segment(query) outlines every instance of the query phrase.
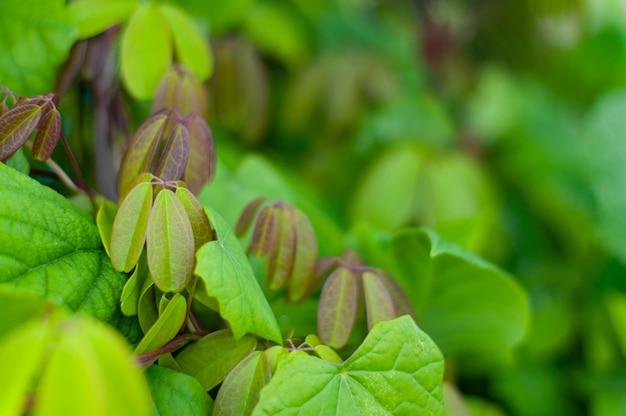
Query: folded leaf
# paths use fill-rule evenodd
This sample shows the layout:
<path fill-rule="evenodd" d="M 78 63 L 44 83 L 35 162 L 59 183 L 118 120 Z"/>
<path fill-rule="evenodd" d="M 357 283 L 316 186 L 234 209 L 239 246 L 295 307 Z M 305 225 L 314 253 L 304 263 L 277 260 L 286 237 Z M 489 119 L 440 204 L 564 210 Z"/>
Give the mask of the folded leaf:
<path fill-rule="evenodd" d="M 38 123 L 40 119 L 42 111 L 40 106 L 33 104 L 23 104 L 16 106 L 0 117 L 0 160 L 3 161 L 14 153 L 26 142 Z"/>
<path fill-rule="evenodd" d="M 187 305 L 186 300 L 182 295 L 176 294 L 170 301 L 155 323 L 145 335 L 135 350 L 135 355 L 140 355 L 145 353 L 154 351 L 160 348 L 175 337 L 180 330 L 186 318 L 186 309 Z"/>
<path fill-rule="evenodd" d="M 341 267 L 333 272 L 328 278 L 322 290 L 318 307 L 317 322 L 320 338 L 328 345 L 335 348 L 341 348 L 347 343 L 356 319 L 359 291 L 358 293 L 357 275 L 347 268 Z"/>

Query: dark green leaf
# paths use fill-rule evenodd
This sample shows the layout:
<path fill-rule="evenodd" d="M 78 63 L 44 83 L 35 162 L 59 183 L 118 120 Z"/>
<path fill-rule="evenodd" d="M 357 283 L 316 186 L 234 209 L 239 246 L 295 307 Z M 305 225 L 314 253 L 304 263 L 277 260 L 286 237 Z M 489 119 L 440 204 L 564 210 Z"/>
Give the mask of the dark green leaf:
<path fill-rule="evenodd" d="M 178 292 L 184 289 L 191 278 L 194 265 L 194 246 L 193 233 L 190 222 L 184 207 L 174 192 L 168 189 L 164 189 L 157 194 L 148 224 L 147 233 L 147 242 L 148 265 L 152 276 L 157 287 L 164 292 Z"/>
<path fill-rule="evenodd" d="M 421 326 L 437 343 L 446 354 L 477 352 L 491 354 L 496 350 L 502 350 L 519 342 L 525 333 L 528 317 L 528 303 L 525 293 L 518 283 L 505 273 L 489 263 L 451 243 L 441 240 L 434 232 L 420 229 L 412 229 L 398 233 L 392 241 L 392 251 L 398 264 L 398 273 L 394 274 L 412 302 Z"/>
<path fill-rule="evenodd" d="M 208 209 L 207 213 L 212 226 L 217 235 L 217 240 L 208 242 L 198 250 L 195 273 L 201 278 L 197 290 L 201 297 L 204 291 L 206 297 L 215 299 L 219 305 L 219 312 L 229 323 L 237 340 L 248 332 L 280 343 L 282 339 L 278 325 L 266 299 L 256 279 L 246 255 L 233 232 L 219 215 Z"/>
<path fill-rule="evenodd" d="M 262 391 L 259 403 L 253 412 L 254 416 L 283 414 L 348 415 L 445 415 L 442 393 L 443 373 L 443 358 L 437 347 L 428 336 L 421 331 L 408 315 L 393 320 L 382 322 L 374 326 L 360 347 L 342 364 L 332 363 L 297 351 L 280 360 L 274 376 Z"/>
<path fill-rule="evenodd" d="M 220 330 L 205 336 L 187 347 L 177 356 L 176 360 L 182 371 L 196 378 L 207 392 L 211 389 L 221 383 L 229 372 L 245 357 L 255 349 L 257 342 L 253 336 L 244 336 L 237 340 L 230 330 Z"/>
<path fill-rule="evenodd" d="M 59 194 L 7 166 L 0 164 L 0 264 L 1 271 L 0 284 L 19 287 L 46 297 L 55 303 L 63 305 L 73 310 L 83 310 L 104 321 L 114 318 L 118 310 L 118 302 L 126 277 L 114 270 L 102 246 L 97 228 L 92 217 L 81 211 Z"/>
<path fill-rule="evenodd" d="M 213 405 L 213 401 L 196 379 L 186 374 L 167 368 L 156 365 L 152 365 L 146 370 L 146 374 L 150 387 L 154 404 L 156 408 L 156 416 L 210 415 Z"/>

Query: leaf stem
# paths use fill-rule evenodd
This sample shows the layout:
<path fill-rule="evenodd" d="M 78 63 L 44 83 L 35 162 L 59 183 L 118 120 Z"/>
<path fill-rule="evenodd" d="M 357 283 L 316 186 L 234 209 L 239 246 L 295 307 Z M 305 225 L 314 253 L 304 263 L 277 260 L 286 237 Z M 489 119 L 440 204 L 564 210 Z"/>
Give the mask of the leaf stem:
<path fill-rule="evenodd" d="M 80 188 L 86 193 L 90 200 L 95 211 L 98 208 L 96 202 L 95 203 L 96 193 L 90 189 L 85 180 L 81 170 L 70 147 L 66 137 L 62 130 L 60 135 L 63 146 L 73 168 L 78 178 L 80 184 Z"/>

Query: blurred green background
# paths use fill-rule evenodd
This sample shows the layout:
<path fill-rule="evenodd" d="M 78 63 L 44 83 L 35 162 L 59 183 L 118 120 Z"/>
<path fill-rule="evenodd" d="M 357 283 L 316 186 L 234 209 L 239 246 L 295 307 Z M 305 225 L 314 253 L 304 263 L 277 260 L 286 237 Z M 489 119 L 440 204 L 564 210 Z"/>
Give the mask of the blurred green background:
<path fill-rule="evenodd" d="M 172 2 L 185 9 L 211 40 L 214 70 L 208 83 L 210 123 L 218 148 L 219 166 L 215 184 L 200 195 L 233 223 L 253 195 L 249 190 L 290 200 L 303 208 L 317 227 L 321 254 L 335 254 L 364 234 L 376 235 L 410 226 L 424 226 L 510 272 L 528 292 L 532 314 L 526 337 L 510 355 L 483 362 L 458 357 L 446 359 L 450 415 L 626 415 L 626 3 L 620 0 L 234 0 L 228 1 L 180 0 Z M 0 17 L 4 29 L 4 44 L 29 51 L 25 61 L 5 47 L 0 82 L 23 94 L 44 93 L 54 82 L 54 69 L 69 57 L 61 44 L 70 46 L 77 34 L 59 26 L 36 26 L 49 40 L 39 44 L 20 19 Z M 65 97 L 66 130 L 87 136 L 80 124 L 77 103 L 98 107 L 97 85 L 83 86 Z M 123 93 L 115 108 L 131 109 L 136 125 L 149 111 L 149 104 L 134 102 Z M 131 122 L 118 115 L 111 136 Z M 78 146 L 77 157 L 87 160 L 93 149 Z M 40 57 L 32 45 L 53 48 Z M 65 4 L 57 0 L 46 3 L 54 7 Z M 376 265 L 375 255 L 366 260 Z"/>

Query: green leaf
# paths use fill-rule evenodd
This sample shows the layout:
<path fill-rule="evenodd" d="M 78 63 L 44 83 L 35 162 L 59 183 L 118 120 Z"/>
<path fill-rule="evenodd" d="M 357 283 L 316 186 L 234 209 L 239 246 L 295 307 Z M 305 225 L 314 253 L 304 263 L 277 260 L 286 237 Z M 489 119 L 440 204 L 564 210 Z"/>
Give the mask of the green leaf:
<path fill-rule="evenodd" d="M 212 73 L 213 68 L 212 55 L 209 48 L 208 42 L 188 15 L 180 9 L 166 4 L 160 6 L 162 12 L 167 20 L 174 39 L 175 54 L 178 62 L 191 71 L 202 81 L 206 81 Z"/>
<path fill-rule="evenodd" d="M 24 290 L 0 285 L 0 305 L 2 305 L 2 309 L 0 309 L 0 340 L 11 331 L 30 320 L 43 317 L 45 312 L 51 309 L 53 305 L 45 298 Z"/>
<path fill-rule="evenodd" d="M 46 346 L 53 349 L 46 363 L 46 367 L 38 386 L 36 407 L 38 415 L 85 415 L 85 409 L 89 409 L 89 414 L 96 416 L 114 415 L 143 416 L 151 415 L 150 396 L 148 386 L 140 368 L 135 365 L 127 345 L 117 332 L 97 321 L 84 318 L 75 318 L 58 323 L 57 328 L 59 333 L 57 341 Z"/>
<path fill-rule="evenodd" d="M 443 371 L 443 358 L 437 347 L 429 337 L 421 331 L 408 315 L 393 320 L 382 322 L 374 326 L 362 344 L 342 365 L 310 356 L 302 352 L 293 352 L 279 362 L 277 370 L 269 383 L 261 392 L 261 398 L 252 415 L 289 415 L 304 414 L 327 415 L 390 415 L 445 415 L 442 393 Z"/>
<path fill-rule="evenodd" d="M 191 223 L 194 239 L 194 245 L 196 251 L 198 249 L 203 245 L 212 239 L 211 227 L 203 207 L 193 193 L 186 188 L 182 187 L 178 187 L 176 191 L 177 196 L 183 205 Z"/>
<path fill-rule="evenodd" d="M 156 365 L 152 365 L 146 370 L 146 374 L 150 387 L 154 404 L 156 408 L 156 415 L 161 416 L 198 415 L 210 415 L 213 405 L 213 401 L 196 379 L 186 374 L 167 368 Z"/>
<path fill-rule="evenodd" d="M 342 348 L 348 341 L 356 319 L 359 291 L 356 274 L 347 268 L 341 267 L 333 272 L 328 278 L 322 290 L 318 310 L 317 318 L 319 335 L 324 342 L 330 346 L 336 348 Z"/>
<path fill-rule="evenodd" d="M 177 2 L 185 6 L 192 15 L 201 17 L 209 25 L 212 33 L 221 34 L 235 27 L 243 21 L 249 12 L 250 6 L 256 0 L 233 0 L 226 2 L 215 3 L 202 0 L 177 0 Z"/>
<path fill-rule="evenodd" d="M 81 211 L 61 195 L 7 166 L 0 164 L 0 257 L 0 284 L 21 288 L 46 297 L 55 303 L 63 305 L 72 310 L 82 310 L 104 321 L 112 320 L 118 312 L 118 302 L 126 277 L 114 270 L 102 246 L 97 228 L 92 217 Z"/>
<path fill-rule="evenodd" d="M 255 277 L 247 257 L 233 231 L 221 217 L 211 210 L 206 210 L 210 222 L 217 235 L 217 240 L 206 243 L 197 253 L 197 263 L 195 272 L 200 278 L 198 292 L 204 291 L 208 297 L 213 298 L 218 302 L 221 316 L 228 321 L 237 340 L 248 332 L 281 344 L 282 338 L 278 325 L 270 307 Z"/>
<path fill-rule="evenodd" d="M 101 239 L 103 245 L 106 252 L 110 257 L 110 245 L 113 223 L 117 212 L 118 206 L 112 202 L 105 198 L 101 198 L 100 205 L 96 217 L 96 223 Z"/>
<path fill-rule="evenodd" d="M 172 55 L 171 35 L 165 18 L 158 5 L 151 3 L 142 3 L 131 17 L 129 22 L 121 36 L 120 62 L 122 78 L 126 87 L 133 97 L 139 100 L 146 100 L 153 97 L 160 81 L 170 66 Z"/>
<path fill-rule="evenodd" d="M 235 338 L 230 330 L 220 330 L 205 336 L 185 348 L 176 358 L 181 370 L 197 379 L 206 391 L 211 389 L 221 383 L 229 372 L 245 357 L 255 349 L 257 342 L 253 336 L 245 336 L 239 339 Z"/>
<path fill-rule="evenodd" d="M 73 15 L 76 22 L 82 39 L 94 36 L 104 31 L 111 26 L 125 21 L 137 7 L 139 0 L 79 0 L 70 4 L 69 9 Z"/>
<path fill-rule="evenodd" d="M 213 415 L 220 416 L 250 415 L 259 398 L 260 391 L 267 383 L 271 377 L 271 373 L 266 359 L 264 359 L 264 353 L 260 351 L 255 351 L 239 362 L 227 376 L 221 386 L 215 401 L 214 411 Z"/>
<path fill-rule="evenodd" d="M 25 96 L 43 94 L 53 90 L 58 67 L 63 63 L 68 56 L 71 47 L 77 39 L 78 31 L 67 8 L 65 0 L 39 0 L 26 2 L 18 0 L 4 0 L 2 4 L 2 12 L 0 16 L 0 26 L 2 30 L 0 37 L 0 44 L 4 46 L 0 52 L 0 85 L 8 85 L 15 91 Z"/>
<path fill-rule="evenodd" d="M 24 147 L 18 149 L 14 154 L 5 161 L 5 164 L 22 173 L 28 175 L 30 171 L 30 163 L 24 152 Z"/>
<path fill-rule="evenodd" d="M 287 297 L 289 301 L 296 303 L 301 301 L 317 289 L 316 281 L 314 275 L 316 264 L 318 257 L 318 244 L 315 232 L 308 218 L 300 209 L 295 209 L 291 211 L 296 233 L 296 243 L 292 269 L 290 275 Z"/>
<path fill-rule="evenodd" d="M 259 49 L 290 65 L 295 65 L 302 62 L 306 58 L 308 43 L 307 34 L 304 29 L 303 22 L 298 21 L 298 17 L 282 2 L 258 2 L 253 6 L 248 15 L 244 28 L 245 33 Z"/>
<path fill-rule="evenodd" d="M 148 224 L 147 233 L 147 255 L 150 272 L 157 287 L 164 292 L 178 292 L 184 289 L 191 278 L 194 265 L 194 246 L 193 233 L 190 222 L 184 207 L 174 192 L 168 189 L 164 189 L 157 194 Z"/>
<path fill-rule="evenodd" d="M 135 355 L 140 355 L 145 353 L 154 351 L 160 348 L 175 337 L 181 329 L 186 317 L 186 309 L 187 305 L 186 300 L 182 295 L 176 294 L 170 301 L 155 323 L 145 335 L 135 350 Z"/>
<path fill-rule="evenodd" d="M 133 272 L 127 281 L 123 288 L 120 300 L 121 302 L 121 310 L 124 315 L 129 316 L 137 315 L 138 311 L 138 306 L 146 280 L 148 280 L 149 272 L 147 264 L 147 260 L 145 251 L 140 258 Z M 149 282 L 153 283 L 152 279 L 149 279 Z"/>
<path fill-rule="evenodd" d="M 421 326 L 433 339 L 445 354 L 476 352 L 490 354 L 497 350 L 505 350 L 519 342 L 525 333 L 529 312 L 526 294 L 518 283 L 508 275 L 491 264 L 451 243 L 442 240 L 432 231 L 421 229 L 410 229 L 397 233 L 390 244 L 397 263 L 397 271 L 394 275 L 411 300 Z"/>
<path fill-rule="evenodd" d="M 50 340 L 51 332 L 49 327 L 41 320 L 34 320 L 18 327 L 7 336 L 0 345 L 0 360 L 3 364 L 3 378 L 8 381 L 3 383 L 3 387 L 0 391 L 0 415 L 17 415 L 22 414 L 25 403 L 25 397 L 36 377 L 41 365 L 44 361 L 46 349 Z"/>
<path fill-rule="evenodd" d="M 141 182 L 133 188 L 123 200 L 116 214 L 112 227 L 110 242 L 111 261 L 115 269 L 120 271 L 129 272 L 135 267 L 144 248 L 153 199 L 153 192 L 152 185 L 147 182 Z"/>
<path fill-rule="evenodd" d="M 369 330 L 375 323 L 386 320 L 392 319 L 397 316 L 394 306 L 392 295 L 383 282 L 375 273 L 368 271 L 362 274 L 363 289 L 367 313 L 368 326 Z"/>

